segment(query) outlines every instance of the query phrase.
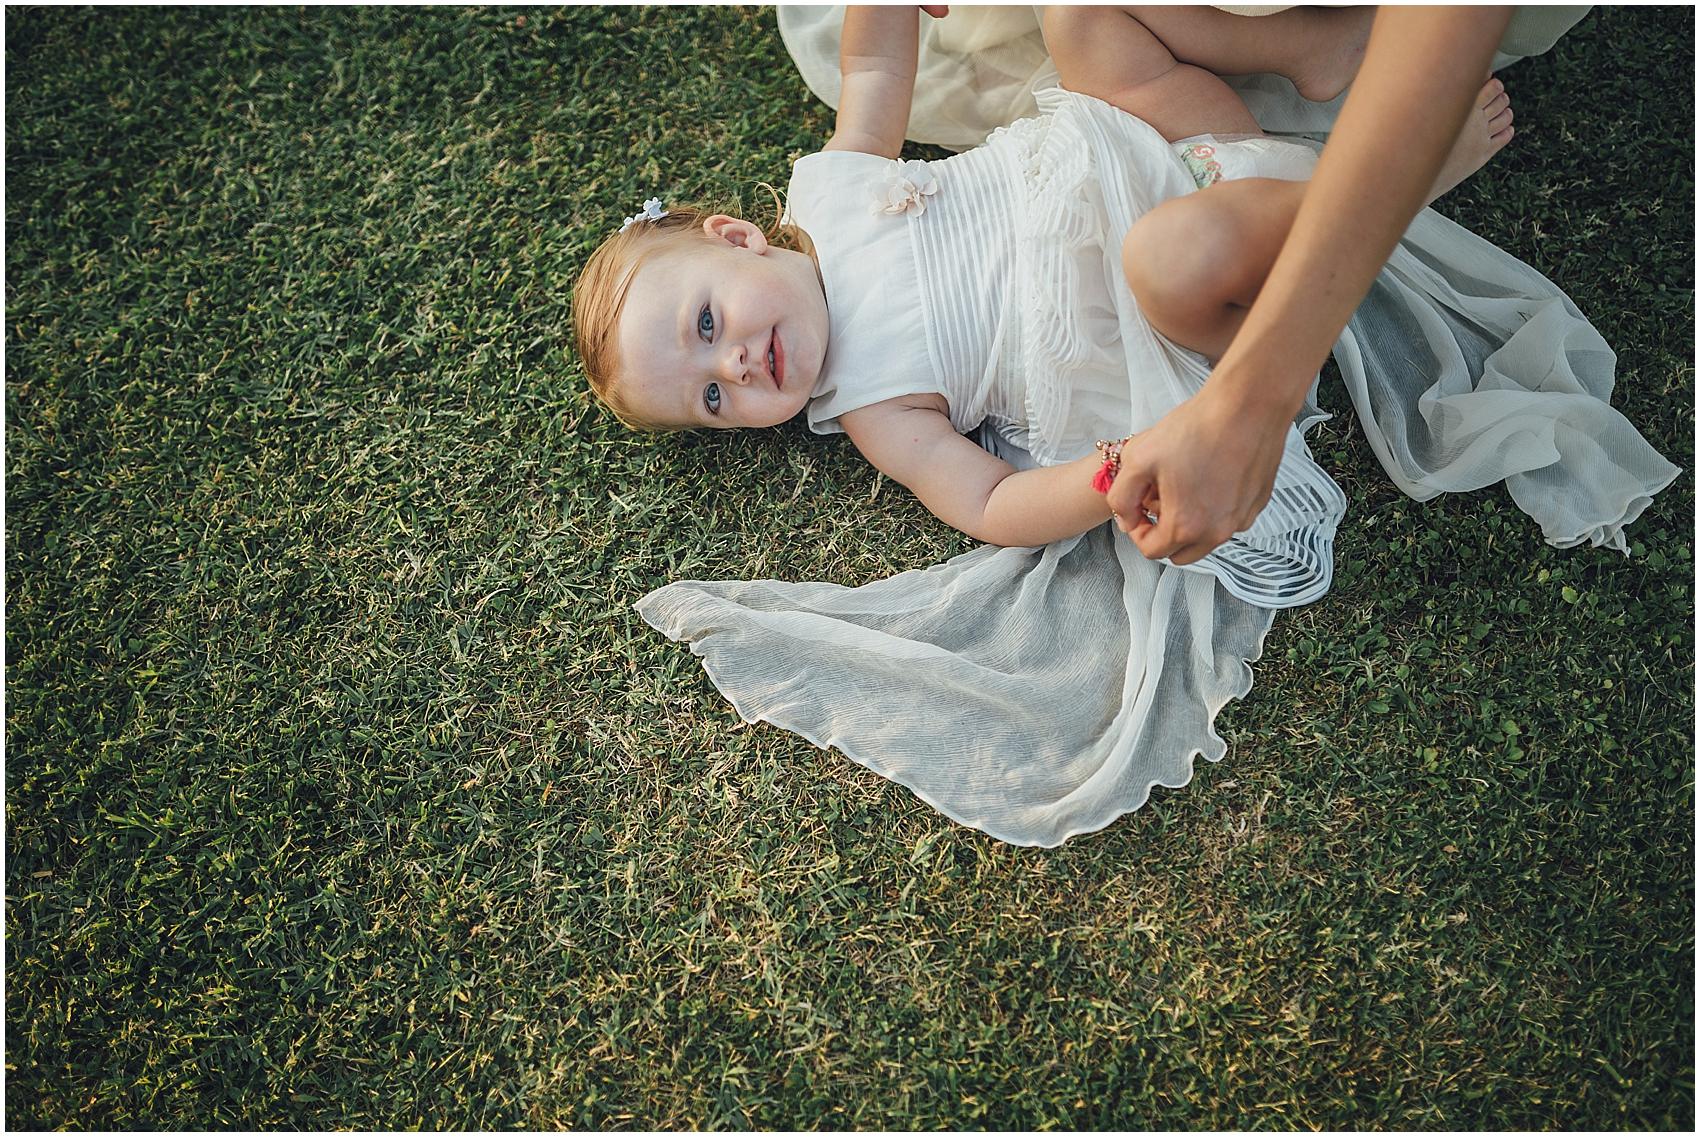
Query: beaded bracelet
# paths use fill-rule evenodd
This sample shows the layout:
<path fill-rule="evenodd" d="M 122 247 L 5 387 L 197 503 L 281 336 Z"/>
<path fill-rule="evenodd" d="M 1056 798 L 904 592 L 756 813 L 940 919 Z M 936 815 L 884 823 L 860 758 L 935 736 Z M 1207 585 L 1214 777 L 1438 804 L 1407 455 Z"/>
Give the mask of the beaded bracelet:
<path fill-rule="evenodd" d="M 1122 447 L 1134 436 L 1130 435 L 1120 440 L 1098 440 L 1095 446 L 1104 463 L 1093 477 L 1092 486 L 1095 491 L 1107 495 L 1120 469 Z"/>

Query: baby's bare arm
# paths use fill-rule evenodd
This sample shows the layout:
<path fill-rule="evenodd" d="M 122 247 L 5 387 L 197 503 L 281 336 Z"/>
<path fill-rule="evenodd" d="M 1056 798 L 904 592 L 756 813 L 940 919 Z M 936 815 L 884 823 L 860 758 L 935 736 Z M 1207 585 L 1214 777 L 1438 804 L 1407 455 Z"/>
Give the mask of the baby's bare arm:
<path fill-rule="evenodd" d="M 846 10 L 841 40 L 840 63 L 842 86 L 834 136 L 823 149 L 864 152 L 895 159 L 899 156 L 906 132 L 916 73 L 920 21 L 915 7 L 850 6 Z"/>
<path fill-rule="evenodd" d="M 1095 456 L 1059 466 L 1020 471 L 955 432 L 938 396 L 888 400 L 841 416 L 842 425 L 865 457 L 885 474 L 910 489 L 935 516 L 975 539 L 1002 546 L 1036 546 L 1083 533 L 1110 519 L 1107 500 L 1090 486 L 1100 462 Z"/>

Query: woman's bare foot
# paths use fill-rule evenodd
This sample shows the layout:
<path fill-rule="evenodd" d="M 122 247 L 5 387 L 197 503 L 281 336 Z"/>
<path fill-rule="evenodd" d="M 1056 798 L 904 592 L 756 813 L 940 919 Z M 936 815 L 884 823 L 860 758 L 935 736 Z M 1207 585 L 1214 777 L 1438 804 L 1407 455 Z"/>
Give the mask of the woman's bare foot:
<path fill-rule="evenodd" d="M 1324 102 L 1334 99 L 1352 82 L 1363 59 L 1376 9 L 1372 5 L 1307 10 L 1307 15 L 1315 21 L 1316 33 L 1310 40 L 1311 47 L 1305 59 L 1286 74 L 1303 98 L 1311 101 Z"/>
<path fill-rule="evenodd" d="M 1425 204 L 1429 204 L 1476 172 L 1514 137 L 1513 115 L 1503 83 L 1498 78 L 1490 78 L 1474 99 L 1475 104 L 1438 175 Z"/>

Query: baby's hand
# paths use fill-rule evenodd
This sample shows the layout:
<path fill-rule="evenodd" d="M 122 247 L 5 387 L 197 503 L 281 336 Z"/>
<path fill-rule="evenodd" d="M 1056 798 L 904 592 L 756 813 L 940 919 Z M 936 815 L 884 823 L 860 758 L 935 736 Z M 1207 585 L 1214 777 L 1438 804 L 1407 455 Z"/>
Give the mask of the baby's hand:
<path fill-rule="evenodd" d="M 948 15 L 949 9 L 948 5 L 920 5 L 921 10 L 930 16 L 937 18 L 942 18 Z"/>

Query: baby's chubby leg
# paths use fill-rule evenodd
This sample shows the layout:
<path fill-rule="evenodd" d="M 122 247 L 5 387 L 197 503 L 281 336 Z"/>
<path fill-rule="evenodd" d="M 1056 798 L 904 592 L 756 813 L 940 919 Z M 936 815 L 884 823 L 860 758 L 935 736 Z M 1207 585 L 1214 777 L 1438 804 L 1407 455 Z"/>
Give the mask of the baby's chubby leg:
<path fill-rule="evenodd" d="M 1171 141 L 1201 133 L 1260 133 L 1255 120 L 1237 94 L 1218 76 L 1269 71 L 1290 78 L 1306 98 L 1327 100 L 1338 94 L 1353 78 L 1364 51 L 1374 13 L 1374 8 L 1297 8 L 1257 18 L 1229 14 L 1208 6 L 1056 6 L 1045 9 L 1041 28 L 1064 88 L 1095 96 L 1135 114 Z"/>
<path fill-rule="evenodd" d="M 1244 178 L 1221 182 L 1197 192 L 1169 199 L 1138 220 L 1123 239 L 1122 258 L 1125 275 L 1144 316 L 1165 337 L 1214 361 L 1226 350 L 1261 288 L 1285 240 L 1307 183 L 1263 178 Z"/>
<path fill-rule="evenodd" d="M 1216 75 L 1198 66 L 1180 62 L 1161 39 L 1123 7 L 1053 6 L 1046 8 L 1041 23 L 1045 42 L 1065 88 L 1104 100 L 1141 118 L 1170 142 L 1202 133 L 1261 133 L 1256 121 L 1239 96 Z"/>
<path fill-rule="evenodd" d="M 1294 83 L 1300 95 L 1314 101 L 1329 101 L 1351 84 L 1364 55 L 1376 9 L 1372 6 L 1315 7 L 1298 6 L 1264 16 L 1250 17 L 1224 12 L 1208 5 L 1138 5 L 1125 9 L 1167 45 L 1177 60 L 1205 68 L 1221 76 L 1267 72 L 1284 76 Z"/>
<path fill-rule="evenodd" d="M 1152 325 L 1174 342 L 1216 360 L 1225 351 L 1263 285 L 1283 245 L 1308 182 L 1238 177 L 1164 202 L 1139 219 L 1124 238 L 1122 252 L 1124 272 L 1140 308 Z M 1474 111 L 1468 115 L 1453 149 L 1428 196 L 1430 202 L 1473 173 L 1509 142 L 1514 133 L 1512 112 L 1502 82 L 1492 78 L 1479 90 Z"/>

